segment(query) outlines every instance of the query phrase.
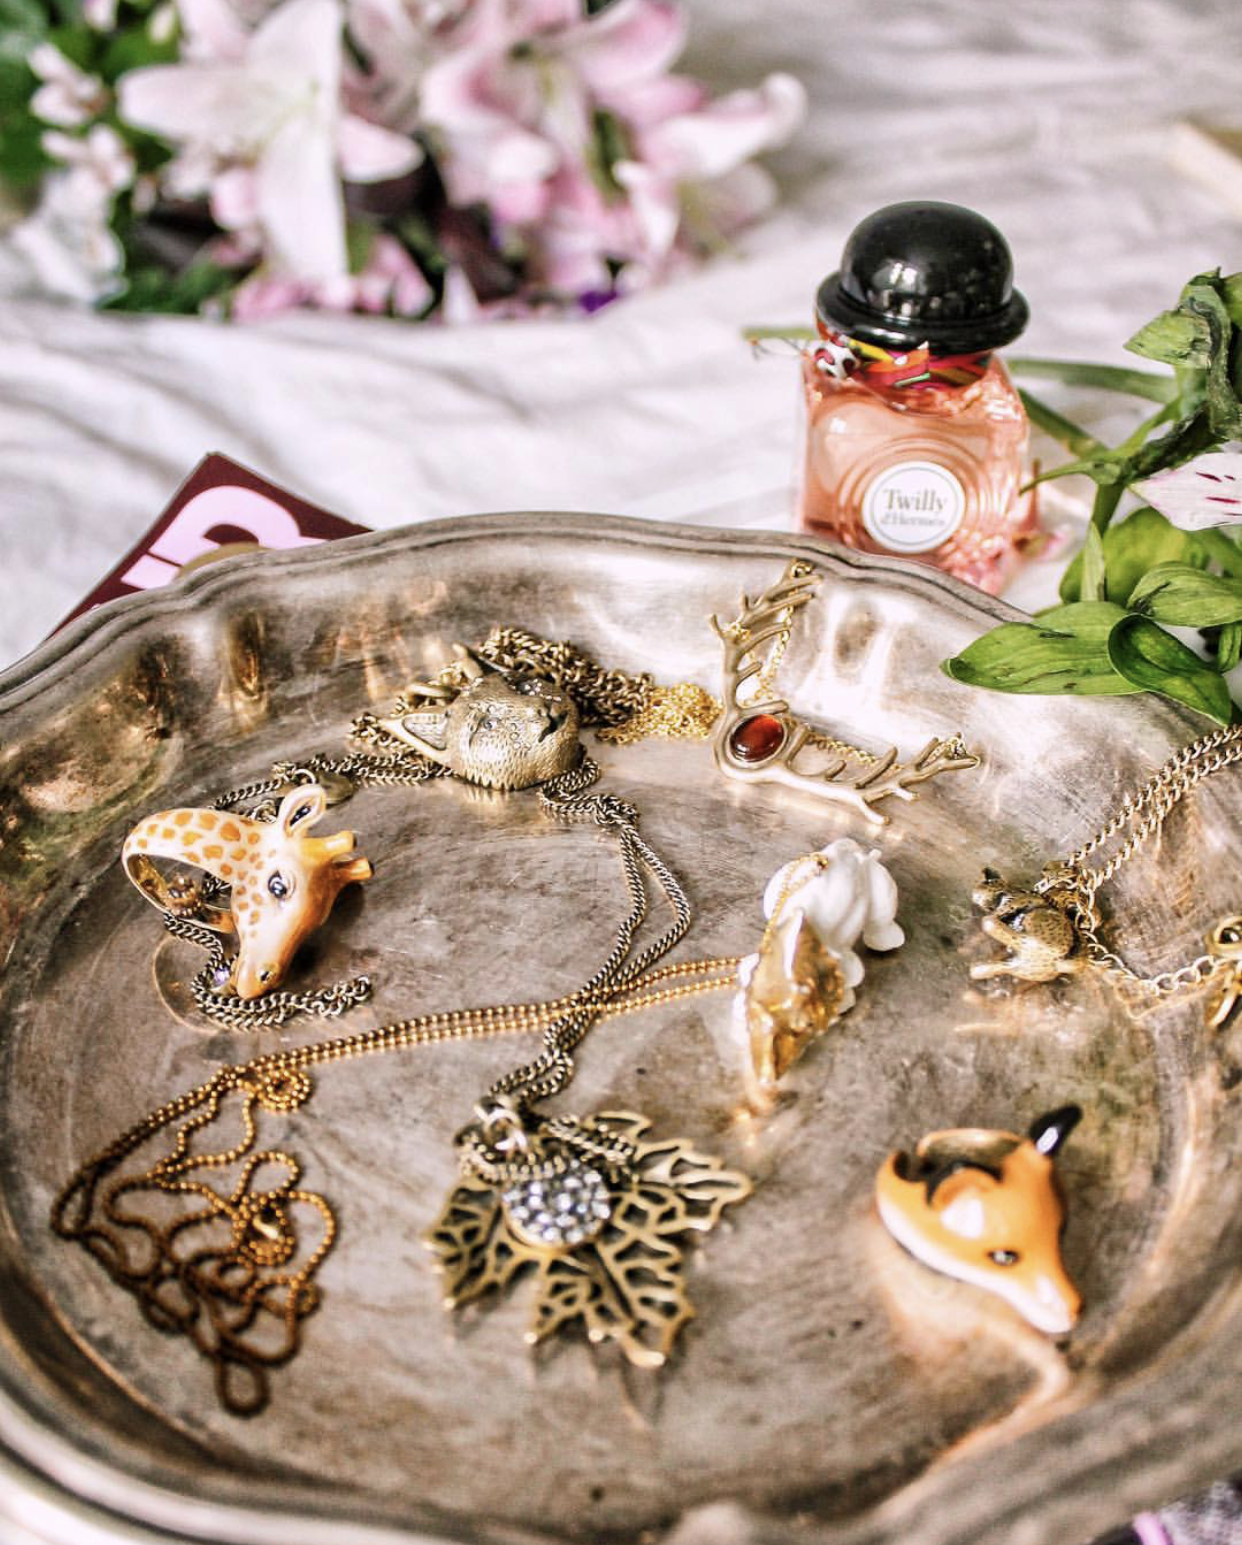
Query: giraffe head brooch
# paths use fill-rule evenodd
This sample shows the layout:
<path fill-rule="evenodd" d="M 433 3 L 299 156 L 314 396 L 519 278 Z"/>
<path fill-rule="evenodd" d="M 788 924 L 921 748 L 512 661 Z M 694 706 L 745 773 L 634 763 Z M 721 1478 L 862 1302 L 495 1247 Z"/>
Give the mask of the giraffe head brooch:
<path fill-rule="evenodd" d="M 327 809 L 327 794 L 321 786 L 311 783 L 294 788 L 281 802 L 274 821 L 267 822 L 221 810 L 193 808 L 170 809 L 145 818 L 126 838 L 122 856 L 126 874 L 146 898 L 162 910 L 186 917 L 217 932 L 237 935 L 238 949 L 233 968 L 233 988 L 241 999 L 251 1000 L 279 985 L 302 941 L 326 919 L 339 891 L 347 884 L 368 879 L 373 873 L 368 859 L 355 854 L 355 833 L 344 830 L 322 838 L 306 835 Z M 158 857 L 202 869 L 231 890 L 225 907 L 183 876 L 166 877 L 152 860 Z"/>

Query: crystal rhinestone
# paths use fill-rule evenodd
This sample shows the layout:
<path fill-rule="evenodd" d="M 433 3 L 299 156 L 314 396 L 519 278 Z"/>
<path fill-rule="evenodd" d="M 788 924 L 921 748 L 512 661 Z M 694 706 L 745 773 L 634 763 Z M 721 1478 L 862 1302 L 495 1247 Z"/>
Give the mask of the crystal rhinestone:
<path fill-rule="evenodd" d="M 611 1214 L 611 1205 L 606 1182 L 599 1171 L 575 1163 L 564 1174 L 541 1181 L 534 1179 L 516 1183 L 502 1193 L 502 1204 L 510 1227 L 526 1243 L 548 1250 L 569 1249 L 598 1236 Z"/>
<path fill-rule="evenodd" d="M 729 750 L 742 762 L 755 763 L 767 760 L 779 750 L 786 737 L 785 726 L 779 718 L 769 714 L 756 714 L 744 720 L 736 726 L 728 737 Z"/>

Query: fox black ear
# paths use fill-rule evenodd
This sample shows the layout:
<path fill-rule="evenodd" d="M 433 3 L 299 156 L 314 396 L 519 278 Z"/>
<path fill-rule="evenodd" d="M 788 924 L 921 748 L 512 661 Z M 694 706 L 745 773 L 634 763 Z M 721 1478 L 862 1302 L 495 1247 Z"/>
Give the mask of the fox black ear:
<path fill-rule="evenodd" d="M 1040 1116 L 1032 1124 L 1027 1135 L 1039 1152 L 1050 1158 L 1054 1156 L 1082 1118 L 1082 1111 L 1078 1106 L 1070 1104 Z"/>

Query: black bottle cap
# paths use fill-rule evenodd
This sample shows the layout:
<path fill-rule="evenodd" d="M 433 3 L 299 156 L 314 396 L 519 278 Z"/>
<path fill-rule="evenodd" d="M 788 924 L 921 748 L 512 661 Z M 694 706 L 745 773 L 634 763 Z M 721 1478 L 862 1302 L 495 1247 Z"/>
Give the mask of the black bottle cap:
<path fill-rule="evenodd" d="M 1003 236 L 989 221 L 967 208 L 947 203 L 918 201 L 888 205 L 863 220 L 848 237 L 839 270 L 824 280 L 817 294 L 817 318 L 830 329 L 886 348 L 907 349 L 926 343 L 937 354 L 969 353 L 999 347 L 1019 336 L 1030 314 L 1024 297 L 1012 287 L 1012 257 Z"/>

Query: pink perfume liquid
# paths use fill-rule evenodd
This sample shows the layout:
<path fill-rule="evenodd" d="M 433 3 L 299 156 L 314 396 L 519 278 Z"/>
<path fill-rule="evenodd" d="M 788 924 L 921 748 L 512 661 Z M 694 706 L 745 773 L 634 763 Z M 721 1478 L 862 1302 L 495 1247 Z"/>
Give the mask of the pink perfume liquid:
<path fill-rule="evenodd" d="M 965 386 L 936 382 L 888 389 L 863 384 L 855 377 L 838 379 L 818 366 L 815 353 L 806 353 L 801 364 L 806 421 L 806 445 L 797 505 L 798 522 L 804 529 L 866 551 L 906 557 L 937 566 L 995 595 L 1003 587 L 1019 557 L 1019 545 L 1035 528 L 1034 501 L 1019 491 L 1027 471 L 1029 425 L 1024 408 L 1001 363 L 993 356 L 982 376 Z"/>

